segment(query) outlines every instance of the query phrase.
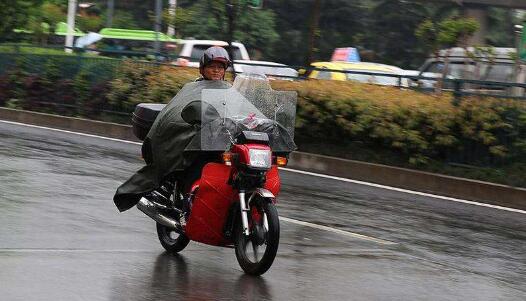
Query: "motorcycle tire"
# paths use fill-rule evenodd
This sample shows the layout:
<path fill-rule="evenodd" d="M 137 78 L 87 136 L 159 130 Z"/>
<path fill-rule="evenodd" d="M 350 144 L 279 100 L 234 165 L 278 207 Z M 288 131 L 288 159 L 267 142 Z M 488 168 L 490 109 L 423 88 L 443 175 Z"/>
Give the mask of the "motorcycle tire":
<path fill-rule="evenodd" d="M 165 250 L 171 253 L 177 253 L 183 250 L 187 246 L 190 241 L 184 234 L 177 233 L 174 229 L 165 226 L 157 222 L 157 232 L 159 240 L 161 244 Z"/>
<path fill-rule="evenodd" d="M 237 260 L 244 272 L 251 275 L 260 275 L 266 272 L 271 266 L 275 258 L 278 249 L 279 243 L 280 230 L 279 219 L 277 210 L 273 204 L 269 202 L 252 202 L 248 217 L 250 235 L 246 236 L 243 231 L 241 222 L 237 226 L 235 236 L 235 252 Z M 255 218 L 252 211 L 256 209 L 261 217 L 263 212 L 266 213 L 269 228 L 265 230 L 263 224 L 263 218 L 259 218 L 259 223 Z M 262 244 L 266 246 L 262 256 L 259 258 L 259 248 Z M 249 254 L 250 247 L 252 247 L 253 254 Z M 259 232 L 263 229 L 263 233 Z"/>

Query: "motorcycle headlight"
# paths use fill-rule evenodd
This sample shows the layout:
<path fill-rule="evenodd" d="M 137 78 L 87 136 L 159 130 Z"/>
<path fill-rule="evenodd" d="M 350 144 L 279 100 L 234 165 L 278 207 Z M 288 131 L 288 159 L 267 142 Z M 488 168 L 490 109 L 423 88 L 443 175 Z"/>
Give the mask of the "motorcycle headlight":
<path fill-rule="evenodd" d="M 250 167 L 259 168 L 264 168 L 268 169 L 272 166 L 271 165 L 272 154 L 270 150 L 253 149 L 249 149 L 249 158 L 250 160 L 249 165 Z"/>

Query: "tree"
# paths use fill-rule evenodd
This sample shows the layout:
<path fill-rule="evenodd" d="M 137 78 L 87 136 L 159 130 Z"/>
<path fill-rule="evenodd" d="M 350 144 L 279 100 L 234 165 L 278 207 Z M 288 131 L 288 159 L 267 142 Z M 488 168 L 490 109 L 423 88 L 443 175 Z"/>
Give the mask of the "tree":
<path fill-rule="evenodd" d="M 0 41 L 9 40 L 13 38 L 14 34 L 13 29 L 21 28 L 26 25 L 30 16 L 30 11 L 35 5 L 40 5 L 42 1 L 38 0 L 34 1 L 18 0 L 4 0 L 0 2 L 0 12 L 2 13 L 2 17 L 0 19 Z"/>
<path fill-rule="evenodd" d="M 499 47 L 515 47 L 514 24 L 522 24 L 523 19 L 522 21 L 514 14 L 512 9 L 500 8 L 488 8 L 488 34 L 486 40 L 487 44 L 492 46 Z"/>
<path fill-rule="evenodd" d="M 303 65 L 307 57 L 307 49 L 309 17 L 311 10 L 313 1 L 297 0 L 266 0 L 264 5 L 268 9 L 272 10 L 275 15 L 276 28 L 279 28 L 279 32 L 280 38 L 275 42 L 272 51 L 265 53 L 265 57 L 270 60 L 293 65 Z"/>
<path fill-rule="evenodd" d="M 319 31 L 320 29 L 319 46 L 319 55 L 318 59 L 325 60 L 329 60 L 335 48 L 340 47 L 360 47 L 362 42 L 361 38 L 363 34 L 367 29 L 368 10 L 360 3 L 364 1 L 333 0 L 328 1 L 322 1 Z"/>
<path fill-rule="evenodd" d="M 364 44 L 365 48 L 373 50 L 375 56 L 374 60 L 385 63 L 399 66 L 407 69 L 412 68 L 418 68 L 425 59 L 428 54 L 427 49 L 421 46 L 420 40 L 415 34 L 415 30 L 425 19 L 435 23 L 455 15 L 459 12 L 459 7 L 456 3 L 448 4 L 424 3 L 414 1 L 394 0 L 383 0 L 381 1 L 374 1 L 370 13 L 364 32 L 365 33 Z"/>
<path fill-rule="evenodd" d="M 193 37 L 197 39 L 214 39 L 228 40 L 228 21 L 225 7 L 226 1 L 198 0 L 190 3 L 183 1 L 180 6 L 185 14 L 193 16 L 190 18 L 186 18 L 184 22 L 180 24 L 179 31 L 180 35 L 184 37 Z M 234 1 L 236 12 L 234 39 L 243 42 L 253 53 L 259 50 L 268 53 L 273 49 L 273 44 L 279 37 L 275 29 L 275 15 L 270 9 L 254 9 L 249 7 L 246 2 L 238 1 Z"/>
<path fill-rule="evenodd" d="M 422 42 L 425 45 L 433 50 L 438 57 L 439 48 L 448 48 L 445 55 L 444 66 L 442 73 L 442 78 L 437 83 L 435 92 L 440 93 L 442 86 L 444 77 L 448 74 L 449 65 L 450 47 L 456 46 L 460 46 L 464 48 L 466 53 L 466 59 L 468 54 L 467 47 L 467 40 L 477 31 L 480 26 L 477 21 L 471 18 L 450 18 L 437 23 L 427 20 L 420 24 L 414 33 Z"/>
<path fill-rule="evenodd" d="M 183 38 L 182 37 L 181 33 L 185 31 L 186 26 L 191 23 L 194 16 L 191 10 L 184 8 L 177 8 L 175 16 L 172 16 L 168 8 L 163 11 L 163 22 L 164 24 L 173 26 L 175 30 L 175 36 L 179 38 Z"/>
<path fill-rule="evenodd" d="M 37 8 L 30 18 L 28 28 L 31 29 L 43 44 L 46 44 L 48 39 L 49 35 L 54 33 L 57 23 L 64 21 L 67 19 L 66 13 L 59 5 L 47 2 L 44 2 L 41 6 Z"/>
<path fill-rule="evenodd" d="M 319 22 L 320 16 L 320 12 L 321 0 L 314 0 L 311 12 L 309 28 L 308 51 L 307 59 L 305 64 L 309 64 L 315 61 L 314 57 L 318 54 L 319 50 L 317 46 L 320 35 Z"/>
<path fill-rule="evenodd" d="M 355 46 L 360 43 L 365 27 L 364 23 L 367 18 L 367 7 L 362 4 L 363 0 L 357 1 L 333 0 L 320 1 L 318 26 L 313 32 L 316 37 L 313 46 L 316 50 L 313 54 L 312 60 L 329 60 L 335 47 Z M 279 30 L 280 38 L 276 41 L 274 50 L 270 53 L 269 58 L 276 61 L 293 65 L 302 65 L 308 60 L 309 54 L 310 18 L 315 10 L 314 4 L 316 0 L 265 0 L 265 7 L 274 11 L 275 15 L 276 25 Z"/>
<path fill-rule="evenodd" d="M 112 28 L 136 29 L 141 29 L 141 28 L 131 12 L 126 11 L 122 10 L 115 10 L 113 14 L 112 23 Z M 101 26 L 107 23 L 107 17 L 108 19 L 107 12 L 103 11 L 101 18 Z"/>

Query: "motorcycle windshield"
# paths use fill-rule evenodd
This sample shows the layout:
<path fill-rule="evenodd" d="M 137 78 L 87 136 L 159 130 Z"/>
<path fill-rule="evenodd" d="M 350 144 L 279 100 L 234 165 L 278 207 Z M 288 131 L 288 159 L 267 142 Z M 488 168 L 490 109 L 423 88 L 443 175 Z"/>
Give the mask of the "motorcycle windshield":
<path fill-rule="evenodd" d="M 201 150 L 224 151 L 228 149 L 242 131 L 251 131 L 267 133 L 272 150 L 276 152 L 290 152 L 296 149 L 294 142 L 294 130 L 296 110 L 297 95 L 296 91 L 273 91 L 265 75 L 242 74 L 237 76 L 231 89 L 203 89 L 201 96 Z"/>

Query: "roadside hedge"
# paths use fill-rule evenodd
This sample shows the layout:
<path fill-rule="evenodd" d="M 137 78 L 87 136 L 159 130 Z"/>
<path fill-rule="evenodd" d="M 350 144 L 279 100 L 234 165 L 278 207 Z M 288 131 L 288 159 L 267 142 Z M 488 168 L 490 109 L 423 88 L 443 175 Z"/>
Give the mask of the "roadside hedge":
<path fill-rule="evenodd" d="M 275 89 L 289 89 L 298 91 L 299 97 L 297 131 L 300 136 L 308 140 L 335 143 L 357 142 L 374 149 L 389 149 L 402 156 L 412 165 L 427 164 L 431 159 L 456 161 L 460 163 L 480 165 L 498 165 L 510 160 L 526 162 L 526 104 L 518 101 L 489 98 L 465 98 L 458 106 L 452 105 L 452 96 L 447 94 L 437 97 L 408 90 L 400 90 L 396 88 L 346 82 L 326 81 L 308 81 L 304 82 L 278 82 L 274 84 Z"/>
<path fill-rule="evenodd" d="M 348 82 L 311 80 L 307 81 L 271 81 L 275 90 L 293 90 L 298 92 L 298 103 L 296 133 L 299 150 L 425 170 L 526 187 L 526 103 L 519 101 L 475 97 L 465 98 L 457 105 L 452 104 L 452 96 L 446 93 L 440 96 L 436 96 L 390 87 Z M 122 122 L 129 122 L 129 114 L 138 102 L 168 102 L 184 84 L 198 77 L 198 69 L 138 63 L 131 61 L 121 63 L 112 69 L 105 65 L 86 65 L 73 76 L 67 77 L 61 76 L 60 66 L 50 61 L 44 71 L 39 73 L 28 72 L 21 68 L 14 68 L 0 74 L 0 105 L 44 111 L 54 111 L 62 114 Z M 100 70 L 107 70 L 104 77 L 98 76 Z M 56 105 L 43 105 L 42 101 Z M 110 112 L 124 112 L 119 115 Z"/>
<path fill-rule="evenodd" d="M 526 187 L 526 109 L 526 104 L 519 101 L 477 97 L 465 98 L 456 107 L 450 94 L 435 96 L 398 88 L 349 82 L 311 80 L 307 81 L 271 81 L 275 90 L 293 90 L 298 92 L 298 104 L 296 128 L 296 137 L 300 150 L 355 159 L 446 173 Z M 108 97 L 111 103 L 132 107 L 139 102 L 168 102 L 184 84 L 198 77 L 197 69 L 161 66 L 147 69 L 124 65 L 120 76 L 111 82 L 111 91 Z"/>

